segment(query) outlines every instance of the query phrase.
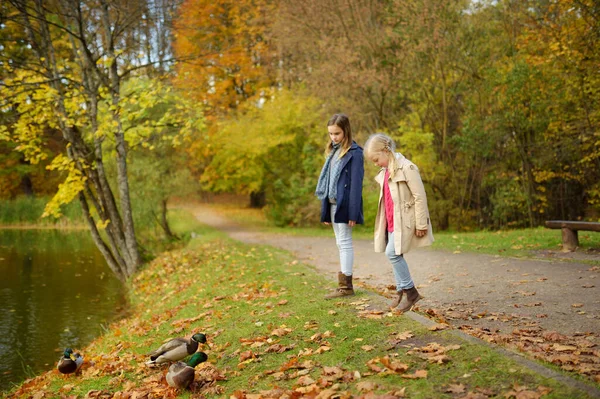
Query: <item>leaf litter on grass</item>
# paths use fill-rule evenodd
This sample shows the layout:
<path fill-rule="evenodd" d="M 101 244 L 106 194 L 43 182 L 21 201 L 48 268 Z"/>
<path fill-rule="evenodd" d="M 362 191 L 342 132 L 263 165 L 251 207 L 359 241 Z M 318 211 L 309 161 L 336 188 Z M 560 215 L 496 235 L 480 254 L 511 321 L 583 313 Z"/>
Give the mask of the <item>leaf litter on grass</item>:
<path fill-rule="evenodd" d="M 444 331 L 430 331 L 403 317 L 374 310 L 369 298 L 360 296 L 352 301 L 326 302 L 314 298 L 315 289 L 323 289 L 321 277 L 300 264 L 284 261 L 285 255 L 226 241 L 201 245 L 194 251 L 179 251 L 163 254 L 138 274 L 132 281 L 133 309 L 129 317 L 113 324 L 107 334 L 97 339 L 85 349 L 90 364 L 77 376 L 64 380 L 53 370 L 22 384 L 10 397 L 31 397 L 34 392 L 37 397 L 152 398 L 173 398 L 182 394 L 165 383 L 166 367 L 148 368 L 144 364 L 148 350 L 174 336 L 188 336 L 199 330 L 206 332 L 209 341 L 203 348 L 210 359 L 196 368 L 195 380 L 187 392 L 188 397 L 275 398 L 286 397 L 341 398 L 357 397 L 374 398 L 444 396 L 445 391 L 462 384 L 465 395 L 496 395 L 538 391 L 534 376 L 509 378 L 519 382 L 519 390 L 498 371 L 489 382 L 490 387 L 477 387 L 461 370 L 454 357 L 463 347 L 443 341 Z M 417 337 L 422 342 L 415 346 Z"/>

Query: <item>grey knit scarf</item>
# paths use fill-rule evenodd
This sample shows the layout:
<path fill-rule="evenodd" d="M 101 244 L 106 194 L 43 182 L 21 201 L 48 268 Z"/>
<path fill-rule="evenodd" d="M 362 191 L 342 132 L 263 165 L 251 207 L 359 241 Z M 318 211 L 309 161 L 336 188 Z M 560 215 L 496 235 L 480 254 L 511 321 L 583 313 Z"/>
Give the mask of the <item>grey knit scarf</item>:
<path fill-rule="evenodd" d="M 333 162 L 333 169 L 330 174 L 330 169 L 333 158 L 339 150 L 340 144 L 335 144 L 332 151 L 327 158 L 320 174 L 315 193 L 318 198 L 322 200 L 328 197 L 331 200 L 335 200 L 337 196 L 337 183 L 342 170 L 342 164 L 341 160 L 337 160 L 337 162 Z M 329 177 L 333 175 L 333 179 Z"/>

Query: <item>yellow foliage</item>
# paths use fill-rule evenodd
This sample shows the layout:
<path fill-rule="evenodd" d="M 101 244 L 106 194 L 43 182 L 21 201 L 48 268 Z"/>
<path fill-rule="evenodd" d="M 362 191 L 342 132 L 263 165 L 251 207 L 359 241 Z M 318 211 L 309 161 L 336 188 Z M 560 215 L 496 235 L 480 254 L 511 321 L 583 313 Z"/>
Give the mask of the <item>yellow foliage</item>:
<path fill-rule="evenodd" d="M 111 219 L 101 220 L 100 219 L 96 221 L 96 226 L 98 230 L 102 230 L 106 229 L 106 228 L 110 222 L 110 220 Z"/>
<path fill-rule="evenodd" d="M 59 185 L 57 193 L 54 196 L 48 203 L 42 216 L 43 217 L 53 216 L 58 219 L 61 215 L 60 207 L 73 201 L 78 195 L 81 192 L 85 189 L 85 183 L 87 179 L 75 166 L 73 162 L 67 163 L 69 172 L 65 182 Z M 62 161 L 61 167 L 65 166 L 64 160 Z"/>

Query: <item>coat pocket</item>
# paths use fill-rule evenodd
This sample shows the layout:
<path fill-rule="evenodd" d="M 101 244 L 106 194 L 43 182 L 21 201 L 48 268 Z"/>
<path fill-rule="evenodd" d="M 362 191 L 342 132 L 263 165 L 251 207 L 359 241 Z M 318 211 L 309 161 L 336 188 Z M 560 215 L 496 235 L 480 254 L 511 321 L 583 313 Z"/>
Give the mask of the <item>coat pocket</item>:
<path fill-rule="evenodd" d="M 414 206 L 416 201 L 412 200 L 410 201 L 402 201 L 402 213 L 403 213 L 402 217 L 405 227 L 411 229 L 416 224 L 415 208 Z"/>

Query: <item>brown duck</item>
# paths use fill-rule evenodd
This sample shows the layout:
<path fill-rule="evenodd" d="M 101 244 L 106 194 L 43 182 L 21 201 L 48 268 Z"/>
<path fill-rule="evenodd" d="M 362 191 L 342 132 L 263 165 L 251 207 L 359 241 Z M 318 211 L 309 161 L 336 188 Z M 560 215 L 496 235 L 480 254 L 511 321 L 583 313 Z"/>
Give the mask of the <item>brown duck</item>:
<path fill-rule="evenodd" d="M 180 389 L 186 389 L 194 379 L 195 373 L 195 368 L 198 364 L 207 361 L 207 355 L 203 352 L 197 352 L 191 357 L 187 363 L 183 362 L 177 362 L 171 365 L 166 376 L 167 383 L 172 387 Z"/>

